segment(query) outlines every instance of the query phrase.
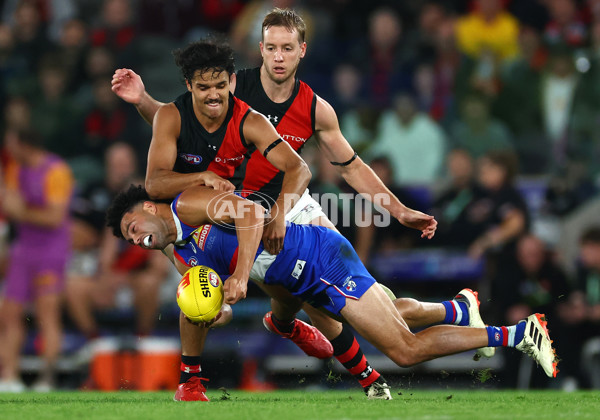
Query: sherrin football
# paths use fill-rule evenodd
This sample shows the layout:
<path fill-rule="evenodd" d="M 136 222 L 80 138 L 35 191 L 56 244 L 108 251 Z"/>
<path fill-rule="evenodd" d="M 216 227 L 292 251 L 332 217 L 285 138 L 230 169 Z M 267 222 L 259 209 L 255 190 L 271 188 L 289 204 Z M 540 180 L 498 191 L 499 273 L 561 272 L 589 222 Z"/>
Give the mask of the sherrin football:
<path fill-rule="evenodd" d="M 212 320 L 219 312 L 222 306 L 224 298 L 223 287 L 222 281 L 216 272 L 211 268 L 204 266 L 194 266 L 187 271 L 183 276 L 177 288 L 177 302 L 181 310 L 185 316 L 194 322 L 207 322 Z"/>

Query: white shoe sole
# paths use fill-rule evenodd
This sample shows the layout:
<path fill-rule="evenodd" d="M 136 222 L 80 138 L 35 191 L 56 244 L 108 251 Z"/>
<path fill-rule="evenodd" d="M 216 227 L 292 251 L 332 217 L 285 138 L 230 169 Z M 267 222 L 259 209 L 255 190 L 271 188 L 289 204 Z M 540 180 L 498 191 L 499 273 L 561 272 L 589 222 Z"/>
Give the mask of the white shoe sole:
<path fill-rule="evenodd" d="M 548 377 L 556 377 L 558 372 L 557 365 L 558 361 L 555 351 L 552 347 L 552 341 L 549 336 L 545 315 L 537 313 L 529 316 L 526 321 L 525 332 L 523 340 L 515 348 L 530 356 L 535 360 L 537 364 L 541 366 Z"/>
<path fill-rule="evenodd" d="M 468 301 L 469 321 L 469 327 L 478 328 L 485 328 L 486 326 L 481 317 L 479 311 L 480 303 L 478 299 L 478 293 L 470 289 L 467 288 L 460 291 L 457 296 L 462 296 Z M 485 347 L 477 349 L 475 359 L 478 360 L 482 357 L 490 358 L 494 356 L 496 351 L 495 347 Z"/>

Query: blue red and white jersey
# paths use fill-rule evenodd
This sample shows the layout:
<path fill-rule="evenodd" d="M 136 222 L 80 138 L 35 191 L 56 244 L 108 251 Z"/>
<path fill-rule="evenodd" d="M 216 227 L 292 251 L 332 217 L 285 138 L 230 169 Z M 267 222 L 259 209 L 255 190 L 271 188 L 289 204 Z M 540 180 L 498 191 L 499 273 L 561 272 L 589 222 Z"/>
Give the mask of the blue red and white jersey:
<path fill-rule="evenodd" d="M 358 299 L 375 281 L 363 265 L 349 242 L 337 232 L 319 226 L 288 223 L 283 250 L 277 255 L 271 255 L 259 246 L 250 275 L 252 280 L 274 285 L 281 285 L 294 295 L 316 307 L 323 307 L 333 313 L 339 313 L 345 304 L 345 298 Z M 216 271 L 224 281 L 234 272 L 237 262 L 238 240 L 234 229 L 215 225 L 191 226 L 182 222 L 177 215 L 176 206 L 179 195 L 170 206 L 177 226 L 178 235 L 174 248 L 174 256 L 186 266 L 205 265 Z"/>

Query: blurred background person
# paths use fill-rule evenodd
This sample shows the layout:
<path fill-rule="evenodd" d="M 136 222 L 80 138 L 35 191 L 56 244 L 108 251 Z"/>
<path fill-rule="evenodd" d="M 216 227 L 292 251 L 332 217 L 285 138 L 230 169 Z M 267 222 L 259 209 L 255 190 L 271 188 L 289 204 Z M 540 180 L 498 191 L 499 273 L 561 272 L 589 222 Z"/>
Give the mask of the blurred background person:
<path fill-rule="evenodd" d="M 105 228 L 104 215 L 114 196 L 129 185 L 141 182 L 137 168 L 135 152 L 131 146 L 121 141 L 109 146 L 105 154 L 105 176 L 103 181 L 90 185 L 75 197 L 72 209 L 74 223 L 73 242 L 76 247 L 74 257 L 71 261 L 67 286 L 67 301 L 72 320 L 89 340 L 100 336 L 99 328 L 95 315 L 96 311 L 119 307 L 118 297 L 125 288 L 132 290 L 132 301 L 135 312 L 135 325 L 132 332 L 140 336 L 151 335 L 156 322 L 160 300 L 160 286 L 167 277 L 169 265 L 168 260 L 159 253 L 152 253 L 121 241 L 114 241 L 111 232 Z"/>
<path fill-rule="evenodd" d="M 48 391 L 54 388 L 55 382 L 54 372 L 56 362 L 61 350 L 61 303 L 65 279 L 65 268 L 70 251 L 69 222 L 68 210 L 73 190 L 73 179 L 70 170 L 64 161 L 43 149 L 41 137 L 31 131 L 7 131 L 4 139 L 6 148 L 14 163 L 7 168 L 4 189 L 2 196 L 2 211 L 16 228 L 16 237 L 11 247 L 9 265 L 3 291 L 0 312 L 2 338 L 0 390 L 19 393 L 25 389 L 20 377 L 19 366 L 20 355 L 25 335 L 25 315 L 31 302 L 42 342 L 41 349 L 44 366 L 33 389 L 37 391 Z"/>
<path fill-rule="evenodd" d="M 394 108 L 383 113 L 377 128 L 377 135 L 372 145 L 367 149 L 366 154 L 370 156 L 387 156 L 393 169 L 393 179 L 396 184 L 419 183 L 433 183 L 440 175 L 447 147 L 445 132 L 432 118 L 418 109 L 413 96 L 404 92 L 394 98 Z"/>

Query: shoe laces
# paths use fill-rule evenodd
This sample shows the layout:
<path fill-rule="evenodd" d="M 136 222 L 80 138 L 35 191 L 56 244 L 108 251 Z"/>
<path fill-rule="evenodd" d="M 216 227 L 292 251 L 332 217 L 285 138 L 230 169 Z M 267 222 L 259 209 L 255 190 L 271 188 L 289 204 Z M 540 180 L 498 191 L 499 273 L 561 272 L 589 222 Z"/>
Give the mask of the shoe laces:
<path fill-rule="evenodd" d="M 186 381 L 183 387 L 187 390 L 192 391 L 196 388 L 198 388 L 201 392 L 205 392 L 207 390 L 204 386 L 201 381 L 204 381 L 209 382 L 208 378 L 194 376 Z"/>

